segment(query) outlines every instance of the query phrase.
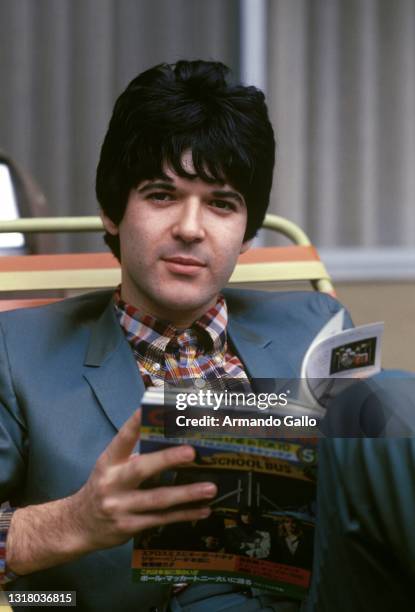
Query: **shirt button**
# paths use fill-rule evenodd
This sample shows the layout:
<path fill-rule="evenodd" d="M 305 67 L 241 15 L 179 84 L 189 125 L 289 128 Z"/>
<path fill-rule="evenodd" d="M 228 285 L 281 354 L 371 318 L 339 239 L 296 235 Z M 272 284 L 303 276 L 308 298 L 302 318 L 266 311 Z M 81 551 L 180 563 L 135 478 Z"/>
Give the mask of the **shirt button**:
<path fill-rule="evenodd" d="M 153 367 L 156 371 L 160 370 L 161 367 L 159 363 L 154 363 Z"/>
<path fill-rule="evenodd" d="M 196 387 L 201 389 L 201 388 L 205 387 L 206 383 L 206 381 L 201 378 L 199 378 L 195 380 L 194 384 Z"/>
<path fill-rule="evenodd" d="M 215 362 L 219 364 L 220 363 L 222 362 L 222 358 L 220 356 L 216 356 L 214 359 Z"/>

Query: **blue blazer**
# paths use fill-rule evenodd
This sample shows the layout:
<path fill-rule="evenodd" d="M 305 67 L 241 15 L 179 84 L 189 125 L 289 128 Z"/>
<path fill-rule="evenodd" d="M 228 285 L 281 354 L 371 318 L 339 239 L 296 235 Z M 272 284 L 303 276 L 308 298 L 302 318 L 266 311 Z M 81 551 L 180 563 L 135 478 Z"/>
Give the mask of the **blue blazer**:
<path fill-rule="evenodd" d="M 110 291 L 88 294 L 44 307 L 3 313 L 0 319 L 0 502 L 8 500 L 15 506 L 42 503 L 71 495 L 85 483 L 97 459 L 124 422 L 140 404 L 144 388 L 133 354 L 115 317 Z M 342 306 L 327 295 L 310 292 L 265 292 L 224 289 L 229 311 L 228 334 L 234 349 L 240 357 L 250 377 L 267 378 L 286 378 L 299 376 L 302 359 L 307 348 L 318 331 Z M 139 612 L 163 610 L 170 590 L 160 586 L 133 584 L 130 579 L 131 543 L 90 554 L 76 561 L 23 577 L 13 583 L 13 589 L 32 590 L 62 589 L 78 591 L 78 604 L 82 610 Z"/>

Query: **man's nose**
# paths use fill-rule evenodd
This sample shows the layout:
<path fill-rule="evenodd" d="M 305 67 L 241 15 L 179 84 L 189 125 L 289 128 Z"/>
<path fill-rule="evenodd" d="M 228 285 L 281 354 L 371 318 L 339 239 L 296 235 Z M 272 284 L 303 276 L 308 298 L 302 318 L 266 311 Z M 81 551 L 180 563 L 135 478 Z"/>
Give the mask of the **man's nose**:
<path fill-rule="evenodd" d="M 179 239 L 185 242 L 191 242 L 204 240 L 205 232 L 203 222 L 203 209 L 202 204 L 198 198 L 191 198 L 183 203 L 178 212 L 178 216 L 173 225 L 172 231 L 174 238 Z"/>

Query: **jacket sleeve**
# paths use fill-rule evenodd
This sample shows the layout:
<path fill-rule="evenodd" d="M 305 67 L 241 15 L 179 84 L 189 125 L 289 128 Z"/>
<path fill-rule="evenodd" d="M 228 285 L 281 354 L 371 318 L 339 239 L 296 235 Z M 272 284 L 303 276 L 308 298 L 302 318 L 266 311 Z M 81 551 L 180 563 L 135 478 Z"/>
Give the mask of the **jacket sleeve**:
<path fill-rule="evenodd" d="M 343 328 L 344 330 L 349 329 L 354 327 L 354 323 L 348 310 L 336 299 L 327 294 L 321 292 L 313 294 L 323 303 L 325 308 L 328 308 L 329 312 L 333 314 L 333 315 L 342 310 L 344 311 L 344 319 Z"/>
<path fill-rule="evenodd" d="M 22 416 L 19 411 L 17 399 L 13 388 L 11 371 L 3 331 L 0 325 L 0 585 L 12 580 L 16 577 L 8 572 L 5 561 L 8 530 L 14 510 L 5 504 L 12 498 L 19 496 L 19 490 L 23 486 L 25 471 L 26 430 Z"/>
<path fill-rule="evenodd" d="M 348 612 L 352 610 L 411 610 L 413 599 L 413 580 L 415 569 L 415 538 L 412 518 L 415 514 L 415 481 L 413 477 L 415 458 L 415 442 L 413 438 L 391 439 L 347 439 L 338 438 L 320 441 L 318 493 L 318 512 L 312 582 L 308 603 L 307 612 Z"/>
<path fill-rule="evenodd" d="M 0 504 L 9 500 L 13 497 L 19 496 L 19 491 L 23 485 L 26 470 L 25 459 L 27 448 L 27 435 L 25 421 L 20 409 L 13 386 L 12 375 L 7 349 L 2 328 L 0 323 Z"/>

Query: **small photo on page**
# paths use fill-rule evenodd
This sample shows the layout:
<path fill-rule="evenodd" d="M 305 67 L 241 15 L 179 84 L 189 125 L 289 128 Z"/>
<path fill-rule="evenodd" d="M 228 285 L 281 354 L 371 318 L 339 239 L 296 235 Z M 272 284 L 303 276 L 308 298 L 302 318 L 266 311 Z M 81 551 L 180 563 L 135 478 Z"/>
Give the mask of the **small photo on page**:
<path fill-rule="evenodd" d="M 376 345 L 377 339 L 376 337 L 372 337 L 339 346 L 332 350 L 330 368 L 330 375 L 336 374 L 348 370 L 354 370 L 374 365 L 376 357 Z"/>

